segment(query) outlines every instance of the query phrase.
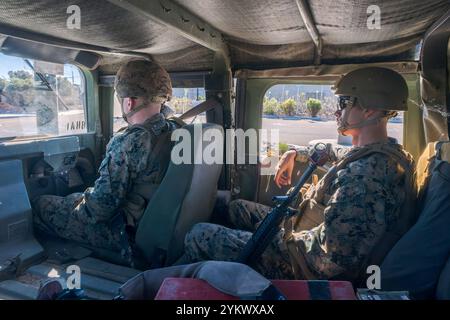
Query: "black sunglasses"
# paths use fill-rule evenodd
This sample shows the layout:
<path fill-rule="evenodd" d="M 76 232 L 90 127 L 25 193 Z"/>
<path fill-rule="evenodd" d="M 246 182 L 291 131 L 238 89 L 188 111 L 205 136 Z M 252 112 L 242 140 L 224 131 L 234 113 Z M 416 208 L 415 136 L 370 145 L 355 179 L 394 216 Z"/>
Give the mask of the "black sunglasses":
<path fill-rule="evenodd" d="M 123 101 L 125 98 L 120 97 L 117 93 L 115 94 L 117 99 L 120 103 L 121 105 L 123 102 Z M 128 97 L 132 99 L 137 99 L 137 97 Z"/>
<path fill-rule="evenodd" d="M 350 105 L 352 105 L 353 104 L 355 100 L 353 97 L 349 96 L 338 96 L 338 104 L 337 106 L 339 111 L 341 111 Z"/>

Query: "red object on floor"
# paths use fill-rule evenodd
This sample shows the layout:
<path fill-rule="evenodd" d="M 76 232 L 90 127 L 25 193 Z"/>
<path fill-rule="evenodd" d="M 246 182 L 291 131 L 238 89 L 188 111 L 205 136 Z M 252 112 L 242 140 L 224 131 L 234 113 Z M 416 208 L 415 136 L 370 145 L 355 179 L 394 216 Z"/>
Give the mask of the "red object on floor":
<path fill-rule="evenodd" d="M 209 285 L 206 281 L 198 279 L 186 278 L 166 278 L 160 288 L 154 300 L 239 300 L 239 298 L 223 293 Z M 311 281 L 301 280 L 273 280 L 272 283 L 286 296 L 288 300 L 311 300 L 312 297 L 310 292 L 311 286 Z M 328 281 L 329 293 L 331 300 L 357 300 L 351 283 L 346 281 Z"/>

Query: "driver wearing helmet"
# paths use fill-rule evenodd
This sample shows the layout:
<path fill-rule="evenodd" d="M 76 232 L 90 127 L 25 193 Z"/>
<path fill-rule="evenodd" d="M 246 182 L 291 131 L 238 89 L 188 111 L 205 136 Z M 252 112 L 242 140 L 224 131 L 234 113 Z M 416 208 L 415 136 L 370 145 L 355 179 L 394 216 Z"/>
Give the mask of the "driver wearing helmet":
<path fill-rule="evenodd" d="M 154 148 L 163 135 L 167 136 L 177 127 L 175 123 L 166 119 L 161 109 L 164 103 L 172 97 L 172 87 L 170 77 L 164 69 L 154 62 L 143 60 L 130 60 L 117 71 L 114 87 L 122 108 L 123 117 L 128 124 L 126 128 L 115 135 L 108 144 L 105 157 L 100 165 L 98 178 L 94 186 L 87 189 L 82 193 L 76 193 L 63 197 L 51 195 L 40 196 L 33 201 L 34 215 L 34 224 L 38 231 L 101 248 L 117 251 L 123 250 L 123 229 L 120 224 L 136 228 L 152 194 L 158 186 L 167 167 L 160 161 L 155 161 Z M 113 227 L 114 222 L 119 221 L 119 227 Z"/>

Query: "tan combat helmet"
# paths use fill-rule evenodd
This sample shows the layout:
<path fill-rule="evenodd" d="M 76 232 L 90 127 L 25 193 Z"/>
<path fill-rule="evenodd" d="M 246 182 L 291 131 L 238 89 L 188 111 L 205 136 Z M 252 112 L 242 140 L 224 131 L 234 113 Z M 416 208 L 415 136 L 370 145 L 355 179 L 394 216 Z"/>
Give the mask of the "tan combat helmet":
<path fill-rule="evenodd" d="M 122 115 L 125 120 L 137 112 L 146 107 L 149 102 L 163 103 L 170 100 L 172 93 L 172 86 L 169 74 L 160 66 L 156 63 L 152 61 L 142 60 L 131 60 L 119 68 L 119 69 L 116 75 L 114 86 L 117 96 L 121 99 L 132 97 L 136 98 L 139 97 L 146 98 L 146 103 L 137 106 L 132 110 L 125 114 L 122 109 Z"/>
<path fill-rule="evenodd" d="M 347 121 L 349 113 L 348 111 L 342 120 L 338 129 L 342 134 L 346 129 L 358 128 L 376 123 L 382 118 L 386 117 L 388 118 L 396 116 L 398 111 L 407 111 L 408 90 L 406 82 L 402 76 L 396 72 L 387 68 L 377 67 L 368 67 L 357 69 L 350 72 L 345 75 L 336 82 L 333 88 L 335 94 L 339 96 L 339 105 L 342 110 L 344 107 L 351 108 L 357 105 L 364 109 L 376 109 L 386 111 L 384 114 L 376 118 L 363 121 L 355 125 L 349 125 Z"/>

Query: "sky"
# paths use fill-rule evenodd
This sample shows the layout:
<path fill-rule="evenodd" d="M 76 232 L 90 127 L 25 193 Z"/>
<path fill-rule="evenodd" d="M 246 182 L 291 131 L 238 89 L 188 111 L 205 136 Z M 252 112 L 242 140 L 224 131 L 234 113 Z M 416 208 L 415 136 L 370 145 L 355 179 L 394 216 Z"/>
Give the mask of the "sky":
<path fill-rule="evenodd" d="M 25 62 L 23 58 L 5 55 L 0 52 L 0 77 L 3 78 L 8 79 L 8 71 L 15 70 L 13 71 L 20 70 L 25 70 L 31 73 L 33 72 Z M 72 77 L 72 70 L 75 84 L 80 84 L 81 80 L 80 72 L 76 66 L 66 64 L 64 67 L 64 76 L 70 80 Z M 29 61 L 33 63 L 32 59 Z"/>
<path fill-rule="evenodd" d="M 0 77 L 8 79 L 8 71 L 13 70 L 28 70 L 30 69 L 26 64 L 23 59 L 15 57 L 5 55 L 0 53 Z"/>

